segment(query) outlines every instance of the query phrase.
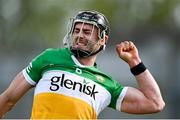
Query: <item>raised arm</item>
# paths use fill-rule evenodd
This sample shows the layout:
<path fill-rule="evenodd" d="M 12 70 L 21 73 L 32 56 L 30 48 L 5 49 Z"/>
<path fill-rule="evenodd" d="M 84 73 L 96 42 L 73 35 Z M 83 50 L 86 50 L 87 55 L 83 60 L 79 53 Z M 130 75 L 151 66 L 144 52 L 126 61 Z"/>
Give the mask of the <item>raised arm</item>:
<path fill-rule="evenodd" d="M 16 103 L 29 89 L 33 87 L 33 86 L 28 83 L 25 79 L 21 71 L 14 79 L 10 85 L 0 96 L 0 118 L 2 118 L 8 111 L 12 109 L 12 108 Z"/>
<path fill-rule="evenodd" d="M 138 84 L 138 88 L 128 87 L 126 94 L 123 101 L 122 100 L 121 108 L 120 108 L 122 112 L 125 112 L 135 114 L 142 114 L 153 113 L 162 111 L 165 105 L 165 104 L 161 95 L 160 89 L 159 89 L 158 85 L 155 80 L 147 68 L 144 72 L 143 70 L 140 74 L 136 75 L 135 76 L 136 80 Z M 122 59 L 126 62 L 127 62 L 130 67 L 130 68 L 134 68 L 136 66 L 140 63 L 141 63 L 141 60 L 139 56 L 138 51 L 135 45 L 130 41 L 126 41 L 117 45 L 116 49 L 119 56 Z"/>

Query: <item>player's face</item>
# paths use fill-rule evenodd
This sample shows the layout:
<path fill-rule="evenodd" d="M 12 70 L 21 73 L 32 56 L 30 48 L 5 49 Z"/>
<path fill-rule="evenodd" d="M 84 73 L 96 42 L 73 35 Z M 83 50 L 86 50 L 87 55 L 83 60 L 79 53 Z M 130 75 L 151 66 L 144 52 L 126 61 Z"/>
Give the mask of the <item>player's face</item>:
<path fill-rule="evenodd" d="M 94 25 L 86 23 L 76 23 L 74 27 L 73 34 L 73 45 L 72 47 L 76 49 L 86 50 L 88 51 L 92 51 L 98 49 L 99 49 L 99 47 L 97 43 L 99 39 L 98 34 L 98 28 Z"/>

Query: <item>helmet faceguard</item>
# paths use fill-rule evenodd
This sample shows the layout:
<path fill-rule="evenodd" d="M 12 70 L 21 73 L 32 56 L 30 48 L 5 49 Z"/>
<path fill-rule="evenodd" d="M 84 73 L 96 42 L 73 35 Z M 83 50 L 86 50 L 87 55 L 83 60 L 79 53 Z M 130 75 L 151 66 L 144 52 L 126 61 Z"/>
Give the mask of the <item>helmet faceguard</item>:
<path fill-rule="evenodd" d="M 92 33 L 95 27 L 99 28 L 98 29 L 98 40 L 103 39 L 105 39 L 105 35 L 109 35 L 109 24 L 107 20 L 104 15 L 98 12 L 94 11 L 80 11 L 75 17 L 70 19 L 69 24 L 68 32 L 64 38 L 64 40 L 63 41 L 65 46 L 70 48 L 73 54 L 77 57 L 86 57 L 94 55 L 101 51 L 104 47 L 105 49 L 105 45 L 103 45 L 97 50 L 86 50 L 73 48 L 73 34 L 76 23 L 82 23 L 82 28 L 84 24 L 89 24 L 93 25 L 93 28 Z M 88 44 L 89 46 L 91 43 L 91 36 L 88 41 L 89 41 Z M 93 43 L 96 44 L 99 42 L 97 40 L 97 43 Z"/>

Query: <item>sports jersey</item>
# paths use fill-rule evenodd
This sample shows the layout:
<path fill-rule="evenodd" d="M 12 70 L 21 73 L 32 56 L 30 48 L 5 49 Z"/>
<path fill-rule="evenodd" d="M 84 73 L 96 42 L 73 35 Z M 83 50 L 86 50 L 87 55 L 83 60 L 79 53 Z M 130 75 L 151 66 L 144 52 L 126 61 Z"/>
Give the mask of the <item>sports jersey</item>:
<path fill-rule="evenodd" d="M 109 76 L 97 69 L 97 65 L 91 66 L 85 66 L 81 65 L 68 48 L 64 48 L 60 49 L 48 49 L 46 50 L 35 58 L 30 63 L 23 71 L 23 74 L 26 80 L 31 84 L 36 86 L 35 88 L 33 104 L 31 118 L 34 119 L 46 119 L 44 118 L 53 119 L 63 119 L 67 118 L 72 119 L 97 119 L 98 114 L 105 108 L 109 106 L 110 107 L 115 109 L 120 110 L 121 103 L 125 95 L 127 88 L 123 86 Z"/>

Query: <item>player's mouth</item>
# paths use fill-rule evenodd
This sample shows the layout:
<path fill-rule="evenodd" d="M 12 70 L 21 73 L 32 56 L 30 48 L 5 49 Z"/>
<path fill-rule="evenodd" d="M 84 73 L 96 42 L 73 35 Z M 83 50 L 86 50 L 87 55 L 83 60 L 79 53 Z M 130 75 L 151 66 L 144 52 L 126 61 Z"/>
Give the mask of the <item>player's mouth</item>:
<path fill-rule="evenodd" d="M 76 45 L 81 46 L 87 46 L 87 44 L 85 43 L 79 42 L 77 43 L 76 44 Z"/>
<path fill-rule="evenodd" d="M 76 48 L 81 48 L 85 49 L 87 46 L 87 44 L 86 43 L 82 43 L 78 42 L 79 43 L 75 43 L 73 47 Z"/>
<path fill-rule="evenodd" d="M 80 48 L 84 47 L 83 48 L 87 47 L 88 43 L 88 41 L 84 39 L 79 39 L 77 38 L 74 43 L 73 47 L 77 48 L 81 47 Z"/>

